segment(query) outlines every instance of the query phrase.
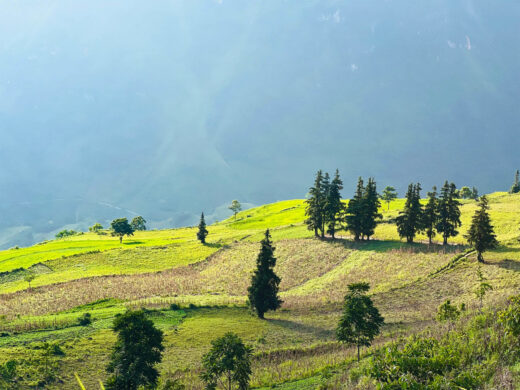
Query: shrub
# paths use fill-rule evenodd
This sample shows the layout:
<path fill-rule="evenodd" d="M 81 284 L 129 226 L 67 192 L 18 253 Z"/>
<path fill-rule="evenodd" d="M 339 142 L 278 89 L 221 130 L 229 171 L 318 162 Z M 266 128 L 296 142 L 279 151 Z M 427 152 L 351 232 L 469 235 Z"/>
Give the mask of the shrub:
<path fill-rule="evenodd" d="M 84 313 L 83 315 L 78 318 L 78 324 L 81 326 L 86 326 L 91 324 L 92 323 L 91 314 L 89 313 Z"/>
<path fill-rule="evenodd" d="M 179 305 L 175 303 L 171 303 L 173 304 L 170 304 L 170 310 L 175 311 L 179 310 L 181 309 Z"/>
<path fill-rule="evenodd" d="M 75 235 L 79 234 L 77 231 L 64 229 L 56 234 L 55 237 L 58 239 L 64 238 L 66 237 Z"/>

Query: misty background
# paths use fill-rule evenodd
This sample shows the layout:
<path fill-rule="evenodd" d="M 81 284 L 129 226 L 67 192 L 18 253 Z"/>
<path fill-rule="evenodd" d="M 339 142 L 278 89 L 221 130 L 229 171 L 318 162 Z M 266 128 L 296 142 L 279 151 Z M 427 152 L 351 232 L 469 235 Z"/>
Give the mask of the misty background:
<path fill-rule="evenodd" d="M 448 179 L 460 186 L 476 186 L 481 193 L 508 189 L 520 164 L 518 135 L 520 127 L 520 2 L 503 1 L 435 0 L 425 2 L 389 0 L 248 0 L 106 1 L 0 0 L 0 248 L 34 243 L 51 237 L 65 227 L 83 231 L 97 221 L 106 226 L 115 217 L 143 215 L 152 229 L 195 224 L 202 210 L 213 220 L 231 214 L 225 207 L 234 198 L 249 206 L 305 196 L 317 169 L 339 170 L 345 183 L 344 197 L 351 196 L 358 176 L 374 176 L 380 189 L 393 184 L 401 194 L 410 181 L 420 181 L 425 190 Z"/>

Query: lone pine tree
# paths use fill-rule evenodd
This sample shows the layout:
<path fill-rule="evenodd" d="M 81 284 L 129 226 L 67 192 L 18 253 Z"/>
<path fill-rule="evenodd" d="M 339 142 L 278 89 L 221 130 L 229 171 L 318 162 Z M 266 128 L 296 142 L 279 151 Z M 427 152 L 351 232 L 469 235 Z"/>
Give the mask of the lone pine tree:
<path fill-rule="evenodd" d="M 434 185 L 431 192 L 428 192 L 428 201 L 424 208 L 423 217 L 423 227 L 426 234 L 429 240 L 429 244 L 432 244 L 433 237 L 436 235 L 435 228 L 438 219 L 437 212 L 437 189 Z"/>
<path fill-rule="evenodd" d="M 488 201 L 486 196 L 482 196 L 479 201 L 478 205 L 479 207 L 472 218 L 472 222 L 470 228 L 465 236 L 469 243 L 469 244 L 473 246 L 477 252 L 477 258 L 479 262 L 484 262 L 482 254 L 487 250 L 495 248 L 498 244 L 494 230 L 491 224 L 490 217 L 488 212 L 489 208 Z"/>
<path fill-rule="evenodd" d="M 197 238 L 202 244 L 205 244 L 206 242 L 206 238 L 209 233 L 207 229 L 206 230 L 206 225 L 204 215 L 204 213 L 202 212 L 200 220 L 198 227 Z"/>
<path fill-rule="evenodd" d="M 456 187 L 454 183 L 449 184 L 447 180 L 441 190 L 441 195 L 438 201 L 437 214 L 438 218 L 436 226 L 436 230 L 443 235 L 443 245 L 447 245 L 449 238 L 458 235 L 457 228 L 461 226 L 460 215 L 461 215 L 460 208 L 460 203 L 456 198 Z"/>
<path fill-rule="evenodd" d="M 370 346 L 375 336 L 379 334 L 380 329 L 384 322 L 384 318 L 380 314 L 378 309 L 374 306 L 370 297 L 366 294 L 370 287 L 368 283 L 361 282 L 348 285 L 348 292 L 344 299 L 343 313 L 336 330 L 337 340 L 357 346 L 357 359 L 360 360 L 360 347 L 365 346 Z"/>
<path fill-rule="evenodd" d="M 399 214 L 396 220 L 398 233 L 401 238 L 406 238 L 408 243 L 412 243 L 417 233 L 422 229 L 423 217 L 423 212 L 420 200 L 420 195 L 421 187 L 419 183 L 415 184 L 410 184 L 406 194 L 406 202 L 403 210 Z"/>
<path fill-rule="evenodd" d="M 270 310 L 275 310 L 279 308 L 282 302 L 279 298 L 278 294 L 280 279 L 274 272 L 274 268 L 276 264 L 276 259 L 274 256 L 274 248 L 272 244 L 269 229 L 267 229 L 264 238 L 261 242 L 261 248 L 257 258 L 257 267 L 253 274 L 250 287 L 248 289 L 248 296 L 251 307 L 255 310 L 259 318 L 263 319 L 266 312 Z"/>

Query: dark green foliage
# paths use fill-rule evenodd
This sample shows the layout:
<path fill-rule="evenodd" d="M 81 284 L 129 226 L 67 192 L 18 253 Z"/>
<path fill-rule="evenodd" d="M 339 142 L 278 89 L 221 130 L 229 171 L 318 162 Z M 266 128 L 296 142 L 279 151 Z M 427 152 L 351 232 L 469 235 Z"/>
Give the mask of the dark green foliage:
<path fill-rule="evenodd" d="M 163 338 L 163 334 L 161 330 L 156 329 L 152 321 L 147 319 L 143 311 L 127 311 L 127 312 L 115 318 L 113 325 L 113 331 L 118 333 L 117 340 L 110 358 L 110 362 L 106 370 L 112 374 L 107 381 L 107 390 L 136 390 L 141 386 L 148 388 L 153 388 L 157 386 L 159 374 L 155 365 L 161 361 L 164 348 L 162 344 Z"/>
<path fill-rule="evenodd" d="M 15 389 L 20 388 L 16 383 L 15 379 L 17 374 L 17 370 L 18 362 L 15 360 L 10 360 L 0 365 L 0 389 Z"/>
<path fill-rule="evenodd" d="M 81 326 L 86 326 L 91 324 L 92 322 L 91 314 L 89 313 L 84 313 L 83 315 L 78 318 L 78 324 Z"/>
<path fill-rule="evenodd" d="M 133 218 L 130 224 L 131 228 L 132 226 L 133 231 L 144 231 L 147 229 L 146 224 L 146 220 L 141 216 L 137 216 Z"/>
<path fill-rule="evenodd" d="M 421 390 L 434 389 L 438 390 L 445 389 L 477 389 L 481 384 L 480 376 L 471 371 L 462 369 L 463 363 L 459 351 L 454 351 L 448 346 L 443 345 L 433 338 L 415 338 L 411 338 L 401 349 L 396 343 L 376 351 L 371 359 L 367 369 L 367 374 L 378 381 L 378 389 L 391 390 L 406 389 Z"/>
<path fill-rule="evenodd" d="M 160 386 L 161 390 L 183 390 L 186 388 L 185 387 L 178 379 L 170 380 L 172 379 L 168 379 Z"/>
<path fill-rule="evenodd" d="M 95 233 L 99 233 L 103 228 L 103 226 L 99 223 L 95 223 L 93 226 L 89 227 L 89 231 Z"/>
<path fill-rule="evenodd" d="M 242 207 L 239 201 L 237 200 L 233 200 L 231 204 L 228 208 L 229 209 L 233 212 L 234 216 L 235 221 L 237 213 L 241 211 Z"/>
<path fill-rule="evenodd" d="M 337 231 L 338 216 L 341 215 L 344 209 L 344 205 L 341 200 L 341 194 L 340 192 L 343 188 L 343 183 L 339 175 L 339 170 L 336 170 L 335 175 L 329 186 L 328 191 L 326 191 L 325 216 L 324 221 L 327 226 L 327 232 L 334 240 L 336 229 Z"/>
<path fill-rule="evenodd" d="M 204 215 L 204 213 L 202 213 L 198 227 L 197 238 L 202 244 L 205 244 L 206 242 L 206 238 L 209 233 L 207 229 L 206 230 L 206 225 Z"/>
<path fill-rule="evenodd" d="M 460 217 L 461 213 L 459 208 L 461 203 L 456 198 L 456 187 L 454 183 L 449 184 L 447 180 L 441 190 L 441 194 L 438 202 L 437 213 L 438 217 L 436 227 L 437 231 L 443 235 L 443 244 L 447 245 L 449 238 L 458 235 L 458 231 L 456 229 L 461 226 Z"/>
<path fill-rule="evenodd" d="M 55 237 L 58 239 L 64 238 L 69 236 L 73 236 L 79 234 L 77 231 L 64 229 L 56 234 Z"/>
<path fill-rule="evenodd" d="M 328 214 L 327 212 L 329 192 L 330 192 L 330 175 L 326 172 L 323 176 L 323 180 L 321 184 L 321 192 L 322 190 L 321 199 L 322 200 L 321 207 L 321 226 L 319 227 L 320 233 L 322 240 L 325 236 L 325 232 L 327 224 L 327 218 Z"/>
<path fill-rule="evenodd" d="M 368 283 L 355 283 L 348 286 L 348 292 L 344 299 L 343 313 L 336 330 L 337 340 L 357 346 L 357 350 L 358 362 L 360 358 L 360 346 L 370 346 L 375 336 L 380 333 L 380 329 L 384 322 L 384 318 L 380 314 L 378 310 L 374 305 L 370 297 L 366 294 L 370 288 Z"/>
<path fill-rule="evenodd" d="M 316 174 L 314 185 L 309 190 L 309 197 L 305 200 L 306 206 L 305 215 L 308 217 L 305 222 L 309 230 L 314 231 L 315 237 L 319 237 L 318 232 L 323 228 L 324 222 L 324 211 L 325 203 L 323 183 L 324 178 L 323 173 L 320 169 Z"/>
<path fill-rule="evenodd" d="M 357 185 L 356 191 L 352 199 L 350 200 L 346 209 L 346 214 L 345 219 L 347 226 L 347 230 L 349 230 L 354 237 L 354 241 L 359 241 L 362 236 L 363 231 L 364 205 L 364 193 L 365 191 L 363 179 L 359 177 Z"/>
<path fill-rule="evenodd" d="M 494 308 L 468 319 L 461 329 L 448 331 L 437 337 L 432 337 L 437 331 L 433 329 L 426 331 L 427 336 L 412 336 L 406 343 L 394 342 L 375 351 L 365 366 L 360 369 L 364 374 L 377 381 L 377 388 L 389 390 L 407 389 L 428 390 L 497 388 L 498 389 L 511 389 L 515 388 L 511 377 L 501 375 L 506 367 L 516 365 L 519 357 L 520 317 L 520 296 L 510 297 L 508 307 L 504 310 L 498 311 Z M 459 310 L 448 303 L 451 308 L 447 311 L 453 313 Z M 450 315 L 450 322 L 456 316 Z"/>
<path fill-rule="evenodd" d="M 460 311 L 456 306 L 452 305 L 450 300 L 446 300 L 444 303 L 439 306 L 437 315 L 437 319 L 441 322 L 453 322 L 457 320 L 460 315 Z"/>
<path fill-rule="evenodd" d="M 500 313 L 500 322 L 506 327 L 506 332 L 516 338 L 520 337 L 520 296 L 514 296 L 509 298 L 508 302 L 508 306 L 505 310 Z M 518 345 L 518 339 L 517 342 Z"/>
<path fill-rule="evenodd" d="M 437 212 L 438 205 L 437 194 L 437 188 L 434 186 L 431 192 L 428 192 L 428 201 L 424 208 L 422 226 L 429 240 L 429 244 L 432 244 L 433 237 L 436 235 L 435 228 L 437 221 L 438 217 Z"/>
<path fill-rule="evenodd" d="M 375 220 L 382 218 L 382 216 L 379 212 L 380 202 L 375 180 L 373 178 L 369 178 L 368 182 L 364 190 L 362 205 L 362 236 L 369 240 L 374 233 L 377 225 L 377 221 Z"/>
<path fill-rule="evenodd" d="M 316 237 L 324 238 L 326 231 L 334 239 L 344 206 L 341 200 L 341 194 L 340 192 L 343 188 L 343 183 L 340 178 L 338 169 L 334 177 L 331 182 L 328 172 L 324 174 L 320 169 L 316 175 L 314 185 L 309 190 L 309 198 L 305 201 L 306 205 L 305 215 L 308 217 L 305 221 L 309 230 L 313 230 Z"/>
<path fill-rule="evenodd" d="M 116 219 L 111 222 L 112 234 L 114 236 L 119 236 L 120 241 L 121 243 L 124 235 L 130 236 L 133 235 L 134 231 L 130 224 L 128 222 L 127 218 L 118 218 L 120 219 Z"/>
<path fill-rule="evenodd" d="M 510 190 L 510 193 L 514 194 L 520 192 L 520 172 L 518 169 L 515 174 L 515 177 L 514 182 Z"/>
<path fill-rule="evenodd" d="M 206 384 L 206 389 L 213 390 L 220 384 L 222 388 L 229 390 L 235 389 L 235 385 L 241 390 L 249 389 L 249 380 L 251 373 L 251 348 L 245 346 L 240 338 L 235 333 L 227 333 L 222 337 L 212 341 L 212 348 L 202 359 L 203 372 L 201 376 Z"/>
<path fill-rule="evenodd" d="M 465 199 L 471 199 L 472 193 L 472 192 L 470 188 L 466 186 L 464 186 L 460 189 L 459 194 L 460 198 Z"/>
<path fill-rule="evenodd" d="M 278 296 L 278 292 L 280 279 L 273 270 L 276 264 L 276 259 L 274 256 L 274 248 L 270 239 L 269 229 L 265 231 L 265 237 L 261 242 L 261 247 L 260 252 L 257 258 L 257 268 L 252 276 L 251 285 L 248 289 L 248 296 L 250 305 L 256 312 L 259 318 L 264 318 L 264 314 L 269 310 L 275 310 L 279 308 L 282 302 Z"/>
<path fill-rule="evenodd" d="M 391 201 L 396 199 L 397 198 L 397 194 L 395 188 L 391 186 L 386 186 L 388 187 L 385 187 L 381 196 L 381 199 L 387 203 L 388 210 L 389 210 L 389 206 Z"/>
<path fill-rule="evenodd" d="M 473 246 L 477 252 L 477 258 L 479 262 L 484 262 L 482 253 L 490 249 L 496 248 L 498 244 L 494 230 L 491 224 L 490 217 L 488 213 L 489 207 L 486 196 L 482 196 L 479 201 L 478 208 L 472 218 L 472 222 L 470 228 L 465 236 L 469 244 Z"/>
<path fill-rule="evenodd" d="M 460 198 L 465 199 L 470 199 L 477 200 L 478 198 L 478 190 L 474 187 L 470 188 L 466 186 L 465 186 L 460 189 L 459 194 Z"/>
<path fill-rule="evenodd" d="M 416 234 L 422 230 L 424 221 L 423 216 L 423 210 L 420 201 L 420 195 L 421 187 L 419 183 L 415 184 L 410 184 L 406 194 L 406 201 L 404 209 L 401 211 L 396 219 L 398 233 L 401 238 L 406 238 L 408 243 L 412 243 Z"/>

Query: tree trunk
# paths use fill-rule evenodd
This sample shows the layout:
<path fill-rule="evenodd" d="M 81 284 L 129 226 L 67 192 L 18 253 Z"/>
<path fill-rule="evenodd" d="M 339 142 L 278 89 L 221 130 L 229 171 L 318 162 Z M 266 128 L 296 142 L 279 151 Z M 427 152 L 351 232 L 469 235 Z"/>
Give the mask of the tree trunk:
<path fill-rule="evenodd" d="M 448 243 L 448 238 L 449 237 L 445 236 L 443 238 L 443 244 L 445 247 Z"/>
<path fill-rule="evenodd" d="M 123 236 L 118 237 L 120 238 L 120 242 L 122 245 Z"/>
<path fill-rule="evenodd" d="M 478 262 L 483 263 L 484 263 L 484 258 L 483 260 L 482 252 L 477 251 L 477 258 Z"/>
<path fill-rule="evenodd" d="M 319 237 L 318 232 L 318 230 L 315 226 L 314 231 L 315 237 L 318 238 Z"/>
<path fill-rule="evenodd" d="M 429 245 L 433 244 L 432 243 L 432 238 L 430 234 L 429 236 Z"/>
<path fill-rule="evenodd" d="M 358 343 L 357 348 L 357 359 L 359 363 L 360 360 L 360 347 Z"/>

